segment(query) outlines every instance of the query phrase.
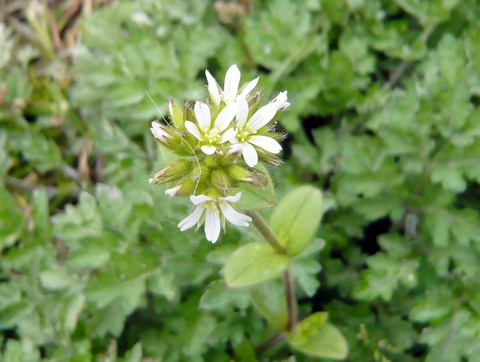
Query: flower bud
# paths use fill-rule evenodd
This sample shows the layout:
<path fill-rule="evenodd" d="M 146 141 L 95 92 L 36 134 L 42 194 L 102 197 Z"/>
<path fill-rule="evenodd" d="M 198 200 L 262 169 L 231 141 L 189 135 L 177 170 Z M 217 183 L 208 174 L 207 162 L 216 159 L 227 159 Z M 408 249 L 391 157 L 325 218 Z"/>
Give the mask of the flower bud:
<path fill-rule="evenodd" d="M 280 92 L 277 96 L 272 102 L 273 103 L 277 106 L 277 112 L 280 112 L 287 108 L 290 104 L 291 103 L 287 102 L 288 97 L 287 96 L 287 91 L 283 91 L 285 92 Z"/>
<path fill-rule="evenodd" d="M 176 130 L 177 129 L 181 133 L 184 129 L 185 131 L 184 121 L 185 121 L 184 117 L 184 113 L 174 102 L 171 98 L 168 98 L 169 112 L 170 110 L 171 119 Z"/>
<path fill-rule="evenodd" d="M 246 168 L 236 165 L 230 165 L 227 169 L 228 174 L 232 180 L 236 181 L 237 182 L 252 182 L 253 180 L 252 173 L 247 170 Z"/>
<path fill-rule="evenodd" d="M 192 168 L 192 163 L 184 159 L 178 159 L 163 168 L 155 174 L 153 178 L 149 179 L 151 183 L 160 184 L 178 180 L 179 179 L 187 176 L 190 172 Z"/>
<path fill-rule="evenodd" d="M 186 178 L 173 187 L 166 190 L 165 193 L 166 194 L 172 197 L 177 196 L 182 197 L 189 196 L 193 195 L 195 190 L 196 190 L 197 183 L 193 180 L 189 178 Z"/>
<path fill-rule="evenodd" d="M 218 169 L 216 169 L 211 172 L 211 182 L 214 187 L 215 188 L 222 191 L 222 192 L 227 193 L 231 185 L 229 177 L 227 173 L 222 170 Z"/>

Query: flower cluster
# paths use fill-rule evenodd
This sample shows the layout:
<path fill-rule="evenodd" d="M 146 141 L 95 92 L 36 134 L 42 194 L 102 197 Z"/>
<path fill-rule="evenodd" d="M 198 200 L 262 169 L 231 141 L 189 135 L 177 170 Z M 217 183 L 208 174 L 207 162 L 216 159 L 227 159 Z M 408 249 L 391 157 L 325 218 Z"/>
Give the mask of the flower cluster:
<path fill-rule="evenodd" d="M 171 185 L 165 192 L 168 196 L 189 197 L 194 207 L 192 213 L 178 224 L 181 231 L 204 224 L 206 238 L 213 243 L 217 241 L 222 227 L 225 228 L 225 219 L 237 226 L 248 226 L 252 218 L 239 212 L 234 203 L 240 200 L 241 194 L 237 188 L 246 183 L 264 189 L 269 178 L 256 166 L 261 161 L 275 166 L 281 162 L 277 155 L 283 149 L 279 143 L 285 135 L 274 131 L 274 123 L 281 112 L 289 106 L 286 91 L 279 93 L 277 97 L 269 103 L 260 108 L 261 96 L 260 92 L 253 92 L 258 82 L 258 77 L 239 88 L 241 74 L 235 64 L 227 70 L 223 90 L 210 73 L 206 71 L 207 85 L 210 98 L 208 102 L 196 101 L 194 105 L 186 104 L 182 109 L 169 99 L 171 123 L 167 124 L 152 122 L 151 131 L 156 140 L 179 157 L 153 175 L 149 182 L 157 184 L 167 183 Z"/>

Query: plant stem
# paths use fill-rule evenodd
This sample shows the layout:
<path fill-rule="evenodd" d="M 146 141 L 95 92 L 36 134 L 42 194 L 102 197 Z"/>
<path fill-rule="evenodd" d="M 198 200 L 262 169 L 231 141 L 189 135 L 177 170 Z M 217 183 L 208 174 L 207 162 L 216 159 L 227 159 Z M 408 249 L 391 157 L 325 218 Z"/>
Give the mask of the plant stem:
<path fill-rule="evenodd" d="M 281 343 L 285 340 L 286 336 L 286 332 L 281 332 L 276 334 L 265 342 L 258 346 L 255 350 L 256 356 L 260 357 L 264 353 L 270 349 Z"/>
<path fill-rule="evenodd" d="M 255 226 L 265 239 L 277 252 L 281 254 L 285 254 L 286 250 L 281 244 L 276 236 L 262 217 L 258 212 L 251 210 L 244 212 L 252 218 L 252 222 L 254 226 Z"/>
<path fill-rule="evenodd" d="M 286 299 L 288 319 L 286 328 L 286 332 L 290 332 L 294 331 L 297 321 L 297 302 L 295 296 L 295 291 L 293 275 L 291 265 L 284 273 L 285 295 Z M 259 213 L 251 210 L 244 212 L 252 218 L 252 222 L 268 243 L 280 254 L 285 255 L 287 251 L 281 244 L 277 237 Z M 256 349 L 257 355 L 260 355 L 269 349 L 284 341 L 286 334 L 285 332 L 281 332 L 270 339 L 261 345 Z"/>
<path fill-rule="evenodd" d="M 295 291 L 292 270 L 291 266 L 284 272 L 285 286 L 286 298 L 288 318 L 287 329 L 288 332 L 292 332 L 294 330 L 297 323 L 297 304 L 295 296 Z"/>

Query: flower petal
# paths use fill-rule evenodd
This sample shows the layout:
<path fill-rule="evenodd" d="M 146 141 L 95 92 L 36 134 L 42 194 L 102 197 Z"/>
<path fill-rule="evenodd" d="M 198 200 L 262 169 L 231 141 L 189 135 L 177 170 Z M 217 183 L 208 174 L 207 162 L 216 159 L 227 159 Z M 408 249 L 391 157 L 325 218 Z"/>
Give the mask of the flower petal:
<path fill-rule="evenodd" d="M 218 115 L 215 121 L 214 126 L 219 132 L 223 132 L 231 123 L 236 113 L 236 106 L 235 104 L 231 104 L 227 106 L 218 114 Z"/>
<path fill-rule="evenodd" d="M 248 114 L 248 104 L 246 100 L 247 99 L 242 98 L 237 101 L 237 102 L 236 123 L 239 128 L 243 128 L 245 125 L 247 120 Z"/>
<path fill-rule="evenodd" d="M 207 196 L 202 194 L 198 195 L 192 195 L 190 196 L 190 200 L 194 205 L 198 205 L 204 202 L 208 201 L 213 200 L 212 197 Z"/>
<path fill-rule="evenodd" d="M 195 137 L 199 140 L 201 141 L 203 140 L 203 136 L 202 135 L 195 124 L 193 122 L 189 121 L 185 121 L 185 128 Z"/>
<path fill-rule="evenodd" d="M 252 131 L 256 131 L 268 124 L 272 120 L 275 115 L 277 111 L 277 104 L 271 103 L 261 108 L 249 119 L 248 124 L 248 128 Z"/>
<path fill-rule="evenodd" d="M 227 71 L 225 78 L 224 89 L 224 101 L 232 101 L 236 98 L 241 75 L 240 71 L 236 65 L 232 65 Z"/>
<path fill-rule="evenodd" d="M 237 211 L 227 202 L 221 202 L 220 204 L 221 210 L 226 219 L 231 223 L 238 226 L 249 226 L 248 222 L 251 222 L 252 220 L 249 216 L 242 214 Z"/>
<path fill-rule="evenodd" d="M 237 194 L 233 196 L 228 196 L 220 199 L 223 200 L 230 202 L 236 202 L 240 200 L 241 196 L 241 192 L 238 192 Z"/>
<path fill-rule="evenodd" d="M 216 146 L 210 145 L 203 145 L 205 146 L 201 146 L 201 149 L 205 154 L 210 155 L 214 154 L 216 150 Z"/>
<path fill-rule="evenodd" d="M 220 143 L 224 143 L 231 140 L 236 136 L 237 132 L 235 129 L 231 128 L 227 130 L 222 134 L 220 141 L 218 142 Z"/>
<path fill-rule="evenodd" d="M 210 73 L 207 69 L 205 72 L 207 80 L 208 86 L 208 90 L 216 106 L 217 105 L 219 104 L 221 100 L 219 92 L 219 88 L 218 84 L 214 78 Z"/>
<path fill-rule="evenodd" d="M 208 105 L 202 102 L 197 101 L 195 104 L 194 109 L 195 115 L 197 119 L 197 122 L 200 128 L 203 132 L 205 132 L 209 130 L 211 126 L 211 114 Z"/>
<path fill-rule="evenodd" d="M 217 242 L 220 232 L 220 218 L 217 203 L 206 209 L 205 222 L 205 234 L 207 239 L 213 243 Z"/>
<path fill-rule="evenodd" d="M 287 108 L 287 107 L 291 104 L 287 102 L 288 97 L 287 96 L 288 91 L 283 91 L 285 92 L 280 92 L 277 96 L 273 101 L 272 103 L 276 104 L 277 108 L 277 111 L 281 111 Z"/>
<path fill-rule="evenodd" d="M 281 145 L 275 140 L 267 136 L 255 135 L 248 138 L 250 143 L 255 145 L 266 150 L 267 151 L 275 154 L 279 153 L 282 149 Z"/>
<path fill-rule="evenodd" d="M 242 146 L 242 154 L 244 159 L 248 166 L 253 167 L 258 163 L 258 156 L 257 152 L 253 146 L 247 143 L 243 143 Z"/>
<path fill-rule="evenodd" d="M 167 137 L 168 138 L 172 138 L 165 130 L 163 126 L 158 123 L 154 121 L 152 121 L 150 131 L 151 129 L 151 132 L 156 139 L 159 140 L 165 141 Z"/>
<path fill-rule="evenodd" d="M 245 84 L 242 89 L 241 93 L 239 96 L 239 98 L 246 98 L 250 92 L 254 89 L 258 82 L 259 78 L 260 77 L 258 77 L 253 80 Z"/>
<path fill-rule="evenodd" d="M 177 186 L 170 188 L 166 190 L 165 189 L 165 194 L 171 197 L 174 197 L 177 193 L 179 189 L 180 189 L 182 185 L 177 185 Z"/>
<path fill-rule="evenodd" d="M 179 222 L 178 227 L 180 228 L 180 232 L 188 229 L 192 227 L 199 222 L 200 219 L 205 209 L 205 205 L 198 205 L 193 209 L 192 213 L 181 221 Z"/>

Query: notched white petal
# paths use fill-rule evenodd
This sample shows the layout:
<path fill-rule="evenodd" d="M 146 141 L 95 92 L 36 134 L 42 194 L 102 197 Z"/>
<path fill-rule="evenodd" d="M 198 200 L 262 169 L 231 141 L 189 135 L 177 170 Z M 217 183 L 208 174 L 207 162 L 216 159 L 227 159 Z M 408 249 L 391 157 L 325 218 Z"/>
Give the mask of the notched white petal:
<path fill-rule="evenodd" d="M 214 128 L 216 128 L 219 132 L 223 132 L 231 123 L 236 113 L 236 105 L 232 104 L 227 106 L 218 114 L 218 115 L 214 123 Z"/>
<path fill-rule="evenodd" d="M 220 232 L 220 218 L 216 204 L 215 207 L 211 207 L 206 210 L 205 221 L 205 234 L 208 241 L 215 243 L 218 239 Z"/>
<path fill-rule="evenodd" d="M 230 205 L 226 202 L 224 202 L 223 201 L 221 210 L 226 219 L 231 223 L 238 226 L 249 226 L 248 222 L 251 222 L 252 220 L 249 216 L 242 214 L 237 211 Z"/>
<path fill-rule="evenodd" d="M 212 198 L 208 196 L 201 194 L 199 195 L 192 195 L 190 196 L 190 200 L 194 205 L 198 205 L 204 202 L 212 200 Z"/>
<path fill-rule="evenodd" d="M 235 137 L 237 133 L 236 129 L 230 128 L 223 133 L 219 142 L 222 143 L 226 143 L 224 142 L 230 141 L 235 138 Z"/>
<path fill-rule="evenodd" d="M 180 232 L 188 229 L 192 227 L 199 222 L 205 208 L 203 205 L 199 205 L 194 208 L 194 209 L 191 214 L 181 221 L 179 222 L 178 227 L 180 228 Z"/>
<path fill-rule="evenodd" d="M 214 154 L 216 150 L 216 146 L 210 145 L 203 145 L 205 146 L 201 146 L 201 149 L 205 154 L 210 155 Z"/>
<path fill-rule="evenodd" d="M 243 143 L 245 144 L 242 144 L 242 154 L 244 159 L 248 166 L 253 167 L 258 163 L 258 156 L 257 152 L 253 146 L 247 143 Z"/>
<path fill-rule="evenodd" d="M 241 75 L 240 71 L 236 65 L 232 65 L 227 71 L 225 78 L 224 89 L 224 101 L 232 101 L 236 98 Z"/>
<path fill-rule="evenodd" d="M 248 126 L 251 131 L 256 131 L 268 124 L 272 120 L 275 115 L 277 111 L 277 107 L 275 103 L 271 103 L 261 108 L 252 116 L 248 122 Z"/>
<path fill-rule="evenodd" d="M 201 130 L 205 132 L 209 130 L 211 125 L 211 114 L 208 105 L 202 102 L 197 101 L 195 104 L 194 109 L 195 115 L 197 119 L 198 124 Z"/>
<path fill-rule="evenodd" d="M 185 127 L 187 130 L 189 132 L 196 138 L 201 141 L 203 138 L 200 132 L 197 127 L 193 122 L 189 121 L 185 121 Z"/>
<path fill-rule="evenodd" d="M 240 200 L 241 196 L 241 192 L 237 193 L 236 195 L 232 196 L 228 196 L 222 199 L 229 202 L 236 202 Z"/>
<path fill-rule="evenodd" d="M 268 136 L 254 135 L 249 138 L 249 142 L 259 147 L 264 149 L 269 152 L 276 154 L 280 152 L 282 149 L 281 145 L 275 140 Z"/>
<path fill-rule="evenodd" d="M 207 69 L 205 72 L 207 80 L 208 86 L 208 90 L 216 106 L 217 105 L 218 105 L 221 101 L 218 84 L 214 78 Z"/>
<path fill-rule="evenodd" d="M 253 80 L 245 84 L 240 95 L 239 94 L 239 98 L 246 98 L 250 92 L 254 89 L 258 82 L 259 78 L 260 77 L 258 77 Z"/>
<path fill-rule="evenodd" d="M 248 113 L 248 104 L 246 100 L 242 98 L 237 101 L 237 102 L 236 123 L 239 128 L 243 128 L 245 125 L 247 121 Z"/>

